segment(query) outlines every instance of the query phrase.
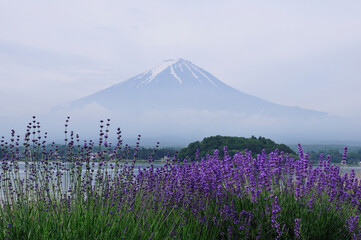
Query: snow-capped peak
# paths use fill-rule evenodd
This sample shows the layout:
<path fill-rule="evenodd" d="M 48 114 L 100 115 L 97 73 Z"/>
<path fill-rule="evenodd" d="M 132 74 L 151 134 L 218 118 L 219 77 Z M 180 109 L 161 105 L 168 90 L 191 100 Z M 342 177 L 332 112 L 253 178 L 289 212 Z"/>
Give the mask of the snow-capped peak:
<path fill-rule="evenodd" d="M 168 59 L 170 60 L 166 60 L 159 64 L 155 67 L 150 70 L 143 73 L 142 76 L 146 76 L 148 77 L 137 86 L 138 87 L 140 87 L 149 83 L 156 78 L 158 74 L 162 73 L 162 72 L 170 67 L 171 69 L 172 75 L 178 80 L 181 85 L 182 81 L 174 72 L 173 65 L 174 65 L 178 62 L 182 61 L 182 59 Z"/>
<path fill-rule="evenodd" d="M 218 88 L 224 84 L 216 78 L 201 68 L 200 68 L 189 61 L 179 58 L 177 59 L 172 59 L 164 61 L 157 65 L 153 68 L 135 77 L 125 81 L 128 86 L 133 87 L 140 88 L 153 86 L 168 86 L 172 85 L 175 87 L 182 85 L 185 87 L 196 86 L 194 85 L 210 86 Z"/>
<path fill-rule="evenodd" d="M 152 80 L 160 73 L 167 69 L 168 67 L 172 67 L 170 68 L 174 67 L 172 66 L 179 62 L 183 60 L 181 59 L 169 59 L 171 60 L 166 60 L 159 64 L 157 66 L 150 70 L 152 74 L 150 78 Z"/>

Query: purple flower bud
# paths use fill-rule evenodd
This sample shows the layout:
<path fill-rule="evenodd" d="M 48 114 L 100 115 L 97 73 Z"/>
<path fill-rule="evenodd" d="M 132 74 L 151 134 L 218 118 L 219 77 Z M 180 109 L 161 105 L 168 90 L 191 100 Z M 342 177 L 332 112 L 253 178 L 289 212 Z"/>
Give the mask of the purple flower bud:
<path fill-rule="evenodd" d="M 293 221 L 295 221 L 294 231 L 296 238 L 297 239 L 301 239 L 300 230 L 300 223 L 301 219 L 299 218 L 297 218 Z"/>

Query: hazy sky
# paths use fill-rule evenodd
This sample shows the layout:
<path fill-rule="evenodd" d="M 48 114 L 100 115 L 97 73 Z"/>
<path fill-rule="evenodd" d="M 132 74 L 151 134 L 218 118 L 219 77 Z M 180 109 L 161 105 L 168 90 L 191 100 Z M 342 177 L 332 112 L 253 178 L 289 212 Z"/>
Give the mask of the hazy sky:
<path fill-rule="evenodd" d="M 0 0 L 0 117 L 33 114 L 87 95 L 147 70 L 162 61 L 171 58 L 184 58 L 203 68 L 231 86 L 244 92 L 279 104 L 297 106 L 318 110 L 341 116 L 361 117 L 361 1 L 334 1 L 330 0 L 310 1 L 290 1 L 188 0 L 176 1 L 172 0 L 90 1 L 65 1 L 11 1 Z"/>

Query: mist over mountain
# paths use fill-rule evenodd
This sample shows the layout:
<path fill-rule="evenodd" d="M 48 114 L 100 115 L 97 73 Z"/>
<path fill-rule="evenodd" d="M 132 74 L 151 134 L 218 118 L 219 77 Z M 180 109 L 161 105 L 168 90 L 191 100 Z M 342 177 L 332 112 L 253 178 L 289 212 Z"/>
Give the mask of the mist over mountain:
<path fill-rule="evenodd" d="M 123 113 L 127 113 L 151 111 L 163 111 L 168 112 L 178 109 L 189 109 L 199 111 L 225 111 L 250 115 L 259 114 L 265 116 L 272 116 L 292 118 L 318 118 L 326 117 L 326 113 L 294 107 L 284 106 L 272 103 L 257 97 L 252 96 L 235 89 L 227 85 L 208 72 L 186 60 L 180 59 L 174 60 L 167 60 L 150 70 L 86 97 L 71 102 L 68 107 L 72 109 L 80 108 L 95 103 L 113 112 Z"/>
<path fill-rule="evenodd" d="M 264 136 L 280 142 L 292 143 L 303 142 L 311 143 L 324 142 L 360 141 L 360 129 L 358 123 L 349 119 L 345 119 L 322 112 L 298 107 L 278 105 L 257 97 L 249 95 L 229 86 L 205 70 L 184 59 L 166 60 L 153 68 L 138 75 L 90 95 L 73 101 L 64 106 L 59 106 L 53 109 L 51 124 L 62 124 L 58 121 L 68 115 L 72 117 L 74 129 L 86 137 L 96 135 L 98 130 L 97 122 L 101 119 L 110 118 L 114 132 L 116 127 L 120 127 L 125 135 L 131 137 L 141 133 L 147 143 L 152 143 L 159 139 L 165 146 L 185 145 L 192 141 L 213 135 L 242 136 L 247 137 L 254 136 Z M 44 115 L 42 119 L 48 119 Z"/>

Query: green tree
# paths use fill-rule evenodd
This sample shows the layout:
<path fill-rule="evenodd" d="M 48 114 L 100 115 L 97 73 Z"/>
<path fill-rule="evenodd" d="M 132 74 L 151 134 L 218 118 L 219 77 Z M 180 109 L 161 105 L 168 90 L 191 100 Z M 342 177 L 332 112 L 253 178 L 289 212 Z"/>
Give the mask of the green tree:
<path fill-rule="evenodd" d="M 255 135 L 249 138 L 224 136 L 217 135 L 205 138 L 201 142 L 197 141 L 189 144 L 187 147 L 180 150 L 178 157 L 180 160 L 184 160 L 185 158 L 189 160 L 195 160 L 195 156 L 198 148 L 199 150 L 199 157 L 202 158 L 206 157 L 207 154 L 213 154 L 216 149 L 219 151 L 219 156 L 222 157 L 224 156 L 224 147 L 226 146 L 229 154 L 233 155 L 238 152 L 244 151 L 246 149 L 251 151 L 254 156 L 262 152 L 264 148 L 268 153 L 277 149 L 286 153 L 296 154 L 288 146 L 284 144 L 277 144 L 272 140 L 261 137 L 256 138 Z"/>

